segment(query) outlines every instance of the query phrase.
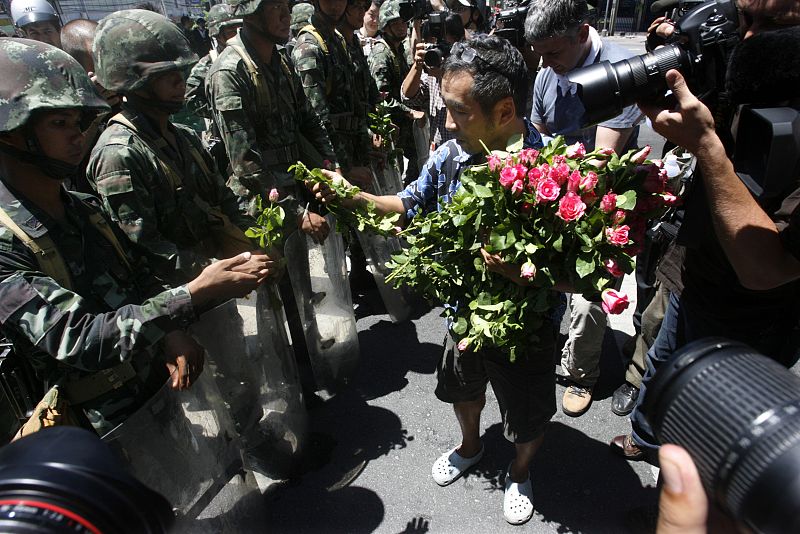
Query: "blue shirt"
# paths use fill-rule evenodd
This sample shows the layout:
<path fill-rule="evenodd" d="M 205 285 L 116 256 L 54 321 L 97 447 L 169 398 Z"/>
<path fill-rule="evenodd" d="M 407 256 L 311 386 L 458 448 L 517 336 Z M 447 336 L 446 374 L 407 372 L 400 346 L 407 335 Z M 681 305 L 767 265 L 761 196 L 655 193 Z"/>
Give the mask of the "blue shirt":
<path fill-rule="evenodd" d="M 469 166 L 479 164 L 485 161 L 485 154 L 481 153 L 471 155 L 464 150 L 457 140 L 453 139 L 440 146 L 429 158 L 416 181 L 412 183 L 404 190 L 397 194 L 402 200 L 406 214 L 406 220 L 410 220 L 419 213 L 425 214 L 440 209 L 442 204 L 448 203 L 460 185 L 460 176 L 462 171 Z M 528 119 L 523 119 L 527 132 L 523 141 L 525 148 L 534 148 L 538 149 L 543 146 L 541 136 Z"/>
<path fill-rule="evenodd" d="M 572 144 L 579 141 L 583 143 L 587 151 L 595 150 L 596 125 L 581 129 L 581 120 L 585 110 L 577 94 L 568 93 L 564 94 L 558 83 L 557 75 L 552 68 L 548 67 L 538 73 L 535 82 L 531 118 L 532 123 L 544 125 L 552 135 L 563 135 L 567 144 Z M 643 115 L 636 105 L 623 108 L 622 114 L 598 125 L 609 128 L 622 129 L 637 126 Z M 602 46 L 593 63 L 607 60 L 613 63 L 634 56 L 633 52 L 607 41 L 602 41 Z M 638 125 L 631 135 L 625 148 L 622 153 L 637 146 Z"/>

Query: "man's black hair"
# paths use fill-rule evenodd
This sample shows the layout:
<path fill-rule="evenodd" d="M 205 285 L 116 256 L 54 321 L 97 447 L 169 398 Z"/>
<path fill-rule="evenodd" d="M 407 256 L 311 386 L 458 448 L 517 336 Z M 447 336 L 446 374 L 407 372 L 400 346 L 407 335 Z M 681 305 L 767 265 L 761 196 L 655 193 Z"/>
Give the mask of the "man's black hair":
<path fill-rule="evenodd" d="M 726 90 L 731 101 L 735 104 L 774 104 L 786 101 L 794 101 L 800 98 L 800 25 L 781 29 L 759 33 L 738 43 L 731 56 L 726 78 Z M 780 57 L 779 65 L 773 60 Z"/>
<path fill-rule="evenodd" d="M 525 63 L 521 53 L 508 40 L 492 35 L 479 34 L 470 39 L 455 43 L 443 66 L 445 76 L 465 71 L 474 77 L 471 95 L 478 103 L 485 114 L 490 113 L 498 101 L 511 96 L 515 104 L 517 117 L 522 117 L 525 111 L 529 80 Z"/>

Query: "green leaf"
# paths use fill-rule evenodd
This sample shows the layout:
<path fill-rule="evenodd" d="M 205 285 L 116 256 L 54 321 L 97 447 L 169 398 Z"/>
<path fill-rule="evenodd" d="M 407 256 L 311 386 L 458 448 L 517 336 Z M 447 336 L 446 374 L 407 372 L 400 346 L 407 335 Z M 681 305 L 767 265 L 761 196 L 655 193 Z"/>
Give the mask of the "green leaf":
<path fill-rule="evenodd" d="M 637 198 L 636 197 L 636 192 L 632 190 L 617 195 L 616 206 L 619 209 L 627 210 L 631 210 L 635 207 Z"/>
<path fill-rule="evenodd" d="M 480 198 L 489 198 L 493 197 L 492 191 L 488 187 L 481 185 L 477 184 L 473 187 L 473 191 L 476 196 Z"/>
<path fill-rule="evenodd" d="M 589 275 L 593 273 L 596 267 L 596 263 L 592 260 L 588 260 L 581 256 L 576 259 L 575 268 L 576 272 L 580 278 L 584 278 Z"/>
<path fill-rule="evenodd" d="M 469 325 L 467 321 L 464 317 L 459 317 L 454 323 L 452 328 L 453 332 L 459 335 L 463 335 L 467 330 Z"/>

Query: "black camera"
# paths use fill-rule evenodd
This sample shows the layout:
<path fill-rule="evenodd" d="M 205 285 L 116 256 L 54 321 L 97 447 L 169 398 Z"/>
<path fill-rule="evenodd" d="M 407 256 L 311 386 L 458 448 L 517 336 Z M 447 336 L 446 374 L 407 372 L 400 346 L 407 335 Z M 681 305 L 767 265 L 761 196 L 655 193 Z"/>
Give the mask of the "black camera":
<path fill-rule="evenodd" d="M 529 4 L 529 0 L 523 0 L 520 4 L 515 1 L 506 2 L 503 9 L 498 13 L 495 19 L 495 30 L 494 35 L 506 39 L 514 46 L 519 47 L 526 44 L 524 25 L 528 10 Z"/>
<path fill-rule="evenodd" d="M 678 69 L 684 75 L 691 90 L 703 101 L 724 85 L 728 61 L 733 50 L 739 42 L 737 9 L 734 0 L 708 0 L 689 11 L 676 22 L 675 31 L 666 45 L 650 53 L 612 63 L 606 60 L 568 73 L 569 80 L 578 85 L 578 93 L 584 108 L 583 125 L 595 124 L 619 115 L 625 107 L 632 105 L 636 100 L 655 101 L 666 93 L 665 73 L 672 69 Z"/>
<path fill-rule="evenodd" d="M 708 338 L 687 344 L 657 371 L 647 389 L 642 411 L 660 442 L 677 444 L 685 448 L 693 459 L 708 497 L 735 520 L 756 532 L 773 533 L 800 532 L 800 379 L 780 364 L 743 344 L 719 338 Z"/>
<path fill-rule="evenodd" d="M 425 65 L 430 68 L 439 68 L 451 51 L 452 45 L 445 40 L 446 28 L 445 23 L 446 13 L 440 12 L 430 13 L 428 20 L 424 24 L 422 30 L 423 37 L 426 39 L 436 39 L 436 44 L 431 44 L 427 45 L 423 60 Z"/>
<path fill-rule="evenodd" d="M 148 488 L 125 471 L 120 461 L 102 441 L 92 432 L 74 427 L 57 426 L 47 428 L 0 448 L 0 531 L 7 533 L 93 533 L 102 532 L 154 534 L 168 532 L 175 519 L 170 505 L 165 498 Z"/>
<path fill-rule="evenodd" d="M 426 19 L 434 10 L 430 0 L 402 0 L 399 4 L 399 15 L 404 22 L 408 22 L 413 19 Z"/>

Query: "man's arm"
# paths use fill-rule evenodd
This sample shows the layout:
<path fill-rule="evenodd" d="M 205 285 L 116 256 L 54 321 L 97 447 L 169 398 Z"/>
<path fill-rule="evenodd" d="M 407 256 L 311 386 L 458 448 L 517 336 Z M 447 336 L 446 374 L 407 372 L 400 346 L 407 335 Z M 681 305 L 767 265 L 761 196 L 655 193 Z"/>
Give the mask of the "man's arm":
<path fill-rule="evenodd" d="M 678 102 L 677 110 L 669 110 L 645 104 L 639 106 L 651 120 L 656 131 L 671 141 L 695 154 L 702 173 L 716 234 L 742 285 L 751 290 L 766 290 L 775 288 L 800 278 L 800 260 L 785 248 L 776 224 L 758 204 L 735 173 L 733 165 L 726 155 L 724 147 L 714 130 L 714 119 L 709 109 L 690 92 L 683 77 L 677 70 L 667 72 L 667 82 Z"/>
<path fill-rule="evenodd" d="M 635 127 L 621 128 L 611 128 L 598 125 L 596 131 L 595 148 L 612 148 L 617 154 L 621 154 L 627 144 Z"/>
<path fill-rule="evenodd" d="M 188 110 L 206 119 L 211 119 L 211 115 L 206 97 L 204 84 L 206 76 L 210 67 L 210 58 L 206 55 L 201 61 L 196 64 L 192 70 L 186 81 L 185 101 L 185 105 Z"/>

